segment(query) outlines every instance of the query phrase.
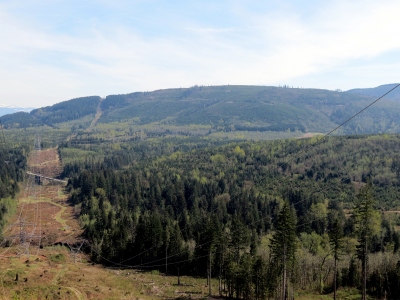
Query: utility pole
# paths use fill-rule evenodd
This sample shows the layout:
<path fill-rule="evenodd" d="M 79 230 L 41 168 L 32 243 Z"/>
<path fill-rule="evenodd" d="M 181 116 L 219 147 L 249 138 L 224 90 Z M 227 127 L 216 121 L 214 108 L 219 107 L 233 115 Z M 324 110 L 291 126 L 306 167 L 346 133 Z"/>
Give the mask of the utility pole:
<path fill-rule="evenodd" d="M 41 150 L 41 140 L 39 134 L 36 135 L 35 143 L 34 148 L 35 146 L 35 150 Z"/>
<path fill-rule="evenodd" d="M 78 258 L 80 262 L 81 260 L 79 253 L 81 253 L 81 249 L 84 244 L 86 241 L 87 240 L 83 240 L 78 242 L 77 241 L 74 245 L 70 245 L 67 241 L 66 243 L 70 249 L 71 253 L 70 254 L 71 260 L 72 258 L 75 264 Z M 77 245 L 79 246 L 76 246 Z"/>
<path fill-rule="evenodd" d="M 32 227 L 33 229 L 33 233 L 36 229 L 36 224 L 34 223 L 26 222 L 25 219 L 19 219 L 15 224 L 9 225 L 15 227 L 19 227 L 19 234 L 13 235 L 14 236 L 10 236 L 7 238 L 12 238 L 14 239 L 19 238 L 19 242 L 20 244 L 18 252 L 18 256 L 26 255 L 29 257 L 30 256 L 29 251 L 30 242 L 34 239 L 36 238 L 41 239 L 41 235 L 27 234 L 27 230 L 25 229 L 28 227 Z"/>
<path fill-rule="evenodd" d="M 37 244 L 39 248 L 41 243 L 42 238 L 41 223 L 35 218 L 34 217 L 35 222 L 27 222 L 25 218 L 21 215 L 18 219 L 14 224 L 10 225 L 12 227 L 17 227 L 18 229 L 13 231 L 14 234 L 6 237 L 6 239 L 19 240 L 18 250 L 17 254 L 19 257 L 23 255 L 30 256 L 29 249 L 33 240 L 37 240 L 38 242 Z M 38 133 L 35 138 L 34 149 L 40 151 L 41 149 L 41 141 Z M 40 174 L 35 174 L 31 173 L 35 176 L 35 183 L 41 184 L 41 178 Z M 35 209 L 40 215 L 40 209 L 38 204 Z M 3 141 L 4 139 L 4 135 L 3 128 L 1 125 L 1 129 L 3 134 Z M 36 192 L 32 195 L 36 198 Z M 39 222 L 39 226 L 38 227 L 37 222 Z M 18 230 L 18 233 L 14 233 Z M 38 232 L 40 234 L 34 234 Z"/>

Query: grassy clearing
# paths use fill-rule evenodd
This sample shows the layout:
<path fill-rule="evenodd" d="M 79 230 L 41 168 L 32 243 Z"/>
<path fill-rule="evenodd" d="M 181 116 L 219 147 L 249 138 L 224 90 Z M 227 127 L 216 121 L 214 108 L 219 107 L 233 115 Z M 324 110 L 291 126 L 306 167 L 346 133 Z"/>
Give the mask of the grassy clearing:
<path fill-rule="evenodd" d="M 60 209 L 55 215 L 54 217 L 57 222 L 60 223 L 62 229 L 64 229 L 68 228 L 67 222 L 66 220 L 62 218 L 62 214 L 64 213 L 67 208 L 67 207 L 55 202 L 53 202 L 50 198 L 42 197 L 38 198 L 40 199 L 36 199 L 33 197 L 29 197 L 27 198 L 23 198 L 19 201 L 22 203 L 22 202 L 27 204 L 46 203 L 59 207 Z"/>
<path fill-rule="evenodd" d="M 299 137 L 303 135 L 303 132 L 293 131 L 282 132 L 272 131 L 259 131 L 261 132 L 253 131 L 235 131 L 231 132 L 216 132 L 208 136 L 210 138 L 222 139 L 237 140 L 266 140 L 283 139 L 287 139 Z"/>
<path fill-rule="evenodd" d="M 98 155 L 99 154 L 93 151 L 88 151 L 75 148 L 61 148 L 60 151 L 60 155 L 64 165 L 75 161 L 84 161 L 86 158 L 91 157 L 97 157 Z"/>
<path fill-rule="evenodd" d="M 181 285 L 177 285 L 178 281 L 177 276 L 167 276 L 157 271 L 148 271 L 108 269 L 91 263 L 87 256 L 81 255 L 81 259 L 74 263 L 69 250 L 61 246 L 43 248 L 36 254 L 29 257 L 0 256 L 0 299 L 133 299 L 137 300 L 158 299 L 194 299 L 207 299 L 208 289 L 205 278 L 196 278 L 184 276 L 180 278 Z M 333 294 L 321 295 L 304 291 L 295 295 L 295 299 L 304 300 L 313 300 L 332 299 Z M 340 289 L 338 293 L 338 299 L 354 300 L 361 298 L 358 289 Z M 212 295 L 218 295 L 218 279 L 212 279 Z M 15 247 L 8 250 L 9 256 L 17 251 Z"/>
<path fill-rule="evenodd" d="M 361 294 L 359 290 L 355 288 L 342 288 L 344 289 L 339 289 L 337 292 L 337 299 L 340 300 L 357 300 L 361 299 Z M 302 300 L 318 300 L 333 299 L 333 293 L 332 293 L 325 295 L 313 294 L 309 292 L 304 292 L 302 293 L 295 293 L 295 299 Z M 371 300 L 376 298 L 368 297 L 367 295 L 367 299 Z"/>
<path fill-rule="evenodd" d="M 153 299 L 208 299 L 208 288 L 206 284 L 206 279 L 181 276 L 181 285 L 177 285 L 177 276 L 165 276 L 157 272 L 142 272 L 135 270 L 113 270 L 83 262 L 73 263 L 69 255 L 69 251 L 62 247 L 50 247 L 45 249 L 37 256 L 31 256 L 28 261 L 27 258 L 8 258 L 8 263 L 2 262 L 0 268 L 0 299 L 136 299 L 140 300 Z M 359 291 L 355 289 L 344 289 L 338 291 L 338 299 L 344 299 L 351 300 L 360 299 Z M 313 300 L 332 299 L 332 294 L 324 295 L 305 293 L 296 293 L 295 299 L 304 300 Z M 218 295 L 218 280 L 212 279 L 212 295 Z M 18 273 L 18 281 L 15 280 Z"/>
<path fill-rule="evenodd" d="M 191 295 L 195 298 L 204 299 L 208 292 L 205 279 L 186 277 L 181 277 L 181 285 L 177 286 L 177 277 L 171 276 L 164 276 L 156 272 L 139 272 L 135 270 L 111 270 L 85 262 L 73 263 L 68 249 L 64 247 L 48 247 L 39 251 L 38 255 L 32 255 L 28 258 L 2 257 L 0 264 L 0 299 L 142 299 L 175 299 Z M 217 293 L 217 280 L 213 281 L 214 293 Z M 86 257 L 82 257 L 83 261 L 88 261 Z M 13 248 L 11 253 L 15 252 Z"/>

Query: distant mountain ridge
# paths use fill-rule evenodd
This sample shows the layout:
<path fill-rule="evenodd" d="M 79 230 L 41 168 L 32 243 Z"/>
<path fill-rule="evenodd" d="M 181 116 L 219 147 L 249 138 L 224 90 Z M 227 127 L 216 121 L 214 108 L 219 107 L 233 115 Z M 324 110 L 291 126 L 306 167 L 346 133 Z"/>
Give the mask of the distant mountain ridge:
<path fill-rule="evenodd" d="M 346 92 L 349 93 L 375 97 L 379 97 L 383 95 L 389 91 L 391 89 L 398 85 L 398 83 L 395 83 L 391 84 L 387 84 L 383 85 L 373 88 L 366 88 L 352 89 L 348 91 Z M 397 88 L 387 95 L 386 94 L 385 99 L 391 100 L 400 101 L 400 88 Z"/>
<path fill-rule="evenodd" d="M 49 126 L 78 119 L 95 113 L 101 98 L 97 96 L 92 96 L 88 97 L 85 97 L 68 100 L 49 106 L 31 110 L 30 112 L 20 112 L 8 115 L 5 115 L 0 118 L 6 128 L 25 128 L 45 125 Z"/>
<path fill-rule="evenodd" d="M 0 117 L 7 114 L 11 114 L 19 112 L 29 112 L 33 110 L 34 109 L 36 108 L 31 107 L 23 108 L 25 107 L 7 106 L 0 105 Z"/>
<path fill-rule="evenodd" d="M 182 127 L 196 125 L 207 126 L 217 131 L 276 131 L 327 132 L 343 122 L 389 90 L 394 84 L 368 89 L 355 89 L 345 92 L 316 89 L 306 89 L 265 86 L 196 86 L 189 88 L 181 88 L 158 90 L 151 92 L 138 92 L 121 95 L 110 95 L 103 99 L 98 96 L 83 97 L 62 102 L 54 105 L 33 110 L 29 113 L 21 112 L 0 117 L 6 128 L 23 128 L 47 125 L 57 128 L 63 123 L 63 128 L 72 126 L 82 128 L 99 124 L 129 123 L 129 126 L 145 126 L 157 124 L 161 126 L 178 126 Z M 400 132 L 400 107 L 397 102 L 400 92 L 399 88 L 341 128 L 339 132 L 349 134 L 379 133 L 386 132 Z"/>

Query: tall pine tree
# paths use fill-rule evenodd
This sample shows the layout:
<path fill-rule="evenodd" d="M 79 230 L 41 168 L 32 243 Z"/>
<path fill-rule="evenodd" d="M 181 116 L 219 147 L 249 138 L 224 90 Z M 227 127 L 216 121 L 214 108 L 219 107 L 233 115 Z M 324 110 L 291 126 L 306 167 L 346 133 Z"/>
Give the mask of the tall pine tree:
<path fill-rule="evenodd" d="M 365 187 L 361 188 L 358 194 L 355 203 L 354 213 L 356 229 L 357 239 L 358 237 L 357 255 L 358 259 L 362 261 L 362 300 L 366 300 L 366 289 L 367 275 L 368 253 L 369 252 L 368 247 L 373 236 L 379 229 L 380 223 L 380 216 L 378 212 L 373 208 L 375 202 L 372 194 L 373 192 L 372 184 L 368 183 Z"/>
<path fill-rule="evenodd" d="M 275 274 L 276 277 L 282 276 L 281 289 L 281 299 L 286 300 L 288 296 L 287 290 L 288 280 L 288 273 L 294 268 L 295 254 L 297 245 L 296 228 L 296 218 L 291 208 L 287 202 L 285 202 L 282 209 L 279 214 L 276 223 L 275 232 L 271 241 L 271 253 L 273 261 L 276 263 Z"/>
<path fill-rule="evenodd" d="M 330 232 L 329 231 L 330 244 L 332 248 L 334 259 L 334 300 L 336 300 L 337 280 L 337 262 L 339 259 L 340 253 L 343 247 L 343 229 L 342 225 L 338 219 L 336 218 L 333 223 Z"/>

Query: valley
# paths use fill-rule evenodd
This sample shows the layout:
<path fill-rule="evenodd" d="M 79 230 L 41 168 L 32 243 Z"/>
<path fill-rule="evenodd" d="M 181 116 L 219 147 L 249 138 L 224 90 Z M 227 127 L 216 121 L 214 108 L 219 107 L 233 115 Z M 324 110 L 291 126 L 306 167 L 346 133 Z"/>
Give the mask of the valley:
<path fill-rule="evenodd" d="M 279 298 L 282 294 L 299 299 L 331 299 L 336 281 L 338 298 L 358 299 L 363 288 L 363 275 L 369 284 L 366 291 L 371 299 L 379 299 L 387 295 L 395 299 L 400 291 L 400 270 L 396 267 L 400 257 L 400 141 L 394 97 L 337 132 L 335 136 L 324 136 L 350 113 L 371 102 L 373 91 L 339 92 L 268 87 L 222 86 L 164 90 L 115 96 L 78 98 L 33 111 L 28 116 L 19 114 L 2 117 L 4 137 L 0 155 L 2 179 L 0 183 L 1 258 L 2 298 L 39 299 L 44 295 L 49 299 L 206 299 L 211 281 L 211 299 L 222 298 L 256 299 Z M 366 258 L 368 262 L 368 274 L 364 272 Z M 291 251 L 282 257 L 282 248 Z"/>

